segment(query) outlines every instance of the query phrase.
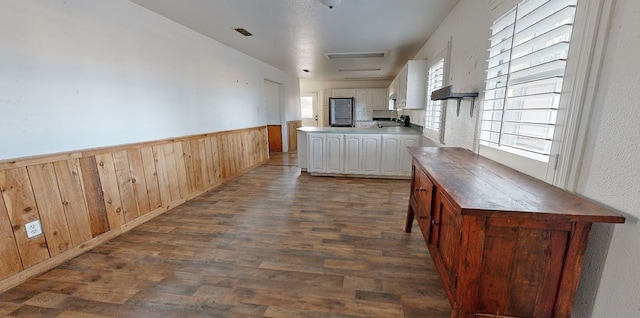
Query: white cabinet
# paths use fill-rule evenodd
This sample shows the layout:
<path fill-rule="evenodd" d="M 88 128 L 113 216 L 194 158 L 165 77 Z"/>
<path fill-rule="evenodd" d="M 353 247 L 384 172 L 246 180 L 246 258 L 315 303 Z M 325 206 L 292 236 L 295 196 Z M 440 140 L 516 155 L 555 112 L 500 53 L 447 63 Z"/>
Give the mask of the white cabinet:
<path fill-rule="evenodd" d="M 362 150 L 361 144 L 362 142 L 362 135 L 345 135 L 345 139 L 344 143 L 345 147 L 344 168 L 344 173 L 349 174 L 358 174 L 361 172 Z"/>
<path fill-rule="evenodd" d="M 401 143 L 401 135 L 382 135 L 381 160 L 381 175 L 399 175 L 399 159 Z"/>
<path fill-rule="evenodd" d="M 374 110 L 387 110 L 388 108 L 388 100 L 389 100 L 388 96 L 387 89 L 383 88 L 379 88 L 375 89 L 371 89 L 371 108 Z"/>
<path fill-rule="evenodd" d="M 362 174 L 369 175 L 380 175 L 381 142 L 381 135 L 363 135 L 361 141 L 361 153 L 362 157 L 360 170 Z"/>
<path fill-rule="evenodd" d="M 399 159 L 400 161 L 399 165 L 400 171 L 400 175 L 405 176 L 410 176 L 412 172 L 412 158 L 408 151 L 407 152 L 407 147 L 419 147 L 419 136 L 415 135 L 403 135 L 401 139 L 401 146 Z"/>
<path fill-rule="evenodd" d="M 415 135 L 382 135 L 382 144 L 381 173 L 382 175 L 405 176 L 410 176 L 411 172 L 412 160 L 410 155 L 405 148 L 410 147 L 415 147 L 419 145 L 419 136 Z"/>
<path fill-rule="evenodd" d="M 342 169 L 343 159 L 343 139 L 344 135 L 338 134 L 327 134 L 325 137 L 325 145 L 323 158 L 325 167 L 325 172 L 330 173 L 340 173 L 344 170 Z"/>
<path fill-rule="evenodd" d="M 332 92 L 330 97 L 339 98 L 345 98 L 356 97 L 356 89 L 332 89 Z"/>
<path fill-rule="evenodd" d="M 405 147 L 418 146 L 419 135 L 371 134 L 314 133 L 307 133 L 307 172 L 314 174 L 325 174 L 338 175 L 342 174 L 395 177 L 407 177 L 411 175 L 411 159 Z"/>
<path fill-rule="evenodd" d="M 427 78 L 428 65 L 426 60 L 410 60 L 407 63 L 393 81 L 391 85 L 396 95 L 396 109 L 424 109 L 425 105 L 426 82 Z"/>
<path fill-rule="evenodd" d="M 311 173 L 312 172 L 323 172 L 325 167 L 323 157 L 324 149 L 325 145 L 326 135 L 322 134 L 308 134 L 308 143 L 307 141 L 308 149 L 308 154 L 307 152 L 308 162 L 307 171 Z"/>

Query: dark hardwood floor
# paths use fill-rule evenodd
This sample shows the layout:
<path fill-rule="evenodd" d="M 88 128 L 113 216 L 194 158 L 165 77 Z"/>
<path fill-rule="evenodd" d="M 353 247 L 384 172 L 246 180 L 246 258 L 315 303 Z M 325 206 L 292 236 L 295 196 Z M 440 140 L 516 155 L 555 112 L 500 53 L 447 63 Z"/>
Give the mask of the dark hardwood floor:
<path fill-rule="evenodd" d="M 450 307 L 419 230 L 410 234 L 403 232 L 410 185 L 408 180 L 312 177 L 298 170 L 294 155 L 272 154 L 272 159 L 266 164 L 220 187 L 166 213 L 38 277 L 0 294 L 0 316 L 41 317 L 450 317 Z"/>

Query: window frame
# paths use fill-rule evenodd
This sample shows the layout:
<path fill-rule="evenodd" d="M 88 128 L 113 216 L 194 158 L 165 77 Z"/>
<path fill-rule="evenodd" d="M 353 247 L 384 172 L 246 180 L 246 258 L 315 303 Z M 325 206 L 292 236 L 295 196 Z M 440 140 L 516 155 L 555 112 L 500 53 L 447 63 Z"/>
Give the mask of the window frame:
<path fill-rule="evenodd" d="M 445 130 L 447 106 L 446 101 L 439 101 L 441 109 L 440 114 L 440 119 L 439 129 L 435 130 L 427 127 L 427 116 L 429 113 L 429 104 L 433 102 L 430 97 L 430 92 L 437 89 L 448 86 L 450 78 L 451 43 L 451 38 L 445 47 L 440 49 L 429 61 L 427 69 L 427 85 L 425 88 L 426 92 L 425 97 L 425 108 L 423 134 L 424 136 L 441 144 L 445 144 Z M 441 61 L 443 59 L 443 75 L 442 84 L 440 87 L 434 88 L 429 87 L 429 72 L 432 67 Z"/>
<path fill-rule="evenodd" d="M 561 95 L 560 103 L 549 163 L 544 167 L 536 166 L 534 161 L 525 157 L 510 154 L 500 150 L 480 145 L 479 140 L 481 121 L 479 115 L 475 145 L 475 149 L 482 155 L 520 171 L 567 190 L 573 191 L 577 186 L 580 166 L 587 136 L 589 117 L 594 106 L 599 74 L 601 70 L 608 29 L 608 25 L 613 13 L 613 5 L 612 1 L 588 0 L 580 0 L 577 4 L 569 52 Z M 518 5 L 522 1 L 498 1 L 492 13 L 492 21 L 496 20 L 501 16 Z"/>

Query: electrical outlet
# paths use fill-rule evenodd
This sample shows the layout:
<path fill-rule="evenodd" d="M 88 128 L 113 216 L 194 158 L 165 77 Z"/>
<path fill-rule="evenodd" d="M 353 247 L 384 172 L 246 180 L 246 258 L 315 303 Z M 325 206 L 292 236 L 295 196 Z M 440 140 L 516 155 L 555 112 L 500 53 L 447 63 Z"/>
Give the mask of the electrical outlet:
<path fill-rule="evenodd" d="M 28 239 L 42 234 L 42 229 L 41 225 L 40 220 L 36 220 L 25 224 L 26 231 Z"/>

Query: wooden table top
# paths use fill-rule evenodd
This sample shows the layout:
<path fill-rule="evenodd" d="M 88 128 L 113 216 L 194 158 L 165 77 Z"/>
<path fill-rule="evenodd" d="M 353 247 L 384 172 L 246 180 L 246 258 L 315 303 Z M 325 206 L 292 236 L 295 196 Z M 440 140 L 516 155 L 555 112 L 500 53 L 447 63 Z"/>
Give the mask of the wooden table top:
<path fill-rule="evenodd" d="M 625 223 L 625 218 L 611 208 L 596 202 L 561 189 L 529 176 L 462 148 L 432 147 L 409 147 L 408 150 L 418 164 L 424 168 L 431 179 L 438 188 L 442 189 L 444 193 L 460 211 L 464 215 L 490 216 L 496 213 L 507 213 L 511 216 L 544 220 L 560 219 L 583 222 Z"/>

